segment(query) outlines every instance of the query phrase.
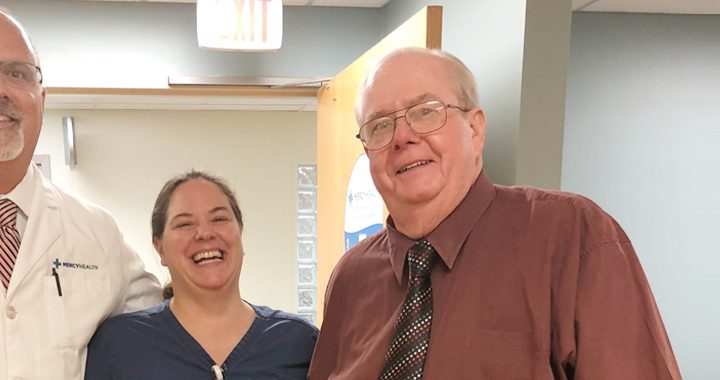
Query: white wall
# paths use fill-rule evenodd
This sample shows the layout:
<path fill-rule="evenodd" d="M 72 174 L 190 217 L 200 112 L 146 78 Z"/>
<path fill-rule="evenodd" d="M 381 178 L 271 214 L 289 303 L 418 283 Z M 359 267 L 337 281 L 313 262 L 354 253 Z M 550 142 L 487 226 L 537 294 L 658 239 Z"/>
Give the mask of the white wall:
<path fill-rule="evenodd" d="M 74 111 L 46 110 L 44 124 L 36 154 L 50 154 L 53 182 L 103 206 L 114 215 L 132 246 L 140 253 L 148 268 L 164 279 L 166 274 L 152 248 L 150 229 L 150 214 L 155 198 L 163 183 L 173 175 L 191 168 L 205 169 L 226 178 L 236 190 L 245 221 L 244 242 L 246 254 L 241 281 L 242 295 L 250 301 L 291 311 L 294 307 L 295 265 L 296 172 L 298 164 L 314 164 L 316 151 L 315 114 L 306 112 L 159 111 Z M 64 163 L 61 117 L 68 115 L 74 116 L 77 136 L 78 166 L 71 171 Z"/>
<path fill-rule="evenodd" d="M 685 379 L 690 380 L 720 379 L 720 249 L 720 128 L 720 16 L 681 16 L 578 13 L 574 14 L 569 65 L 562 184 L 562 189 L 587 194 L 613 215 L 625 229 L 633 242 L 651 285 Z"/>

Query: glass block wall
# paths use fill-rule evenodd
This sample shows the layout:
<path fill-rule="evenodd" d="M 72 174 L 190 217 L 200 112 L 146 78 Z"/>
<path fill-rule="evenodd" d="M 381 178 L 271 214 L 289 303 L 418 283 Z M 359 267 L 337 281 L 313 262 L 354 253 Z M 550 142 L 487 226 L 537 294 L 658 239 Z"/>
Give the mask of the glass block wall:
<path fill-rule="evenodd" d="M 297 175 L 297 285 L 297 313 L 315 324 L 317 311 L 316 303 L 317 287 L 316 275 L 317 265 L 316 256 L 317 218 L 317 178 L 315 165 L 299 165 Z"/>

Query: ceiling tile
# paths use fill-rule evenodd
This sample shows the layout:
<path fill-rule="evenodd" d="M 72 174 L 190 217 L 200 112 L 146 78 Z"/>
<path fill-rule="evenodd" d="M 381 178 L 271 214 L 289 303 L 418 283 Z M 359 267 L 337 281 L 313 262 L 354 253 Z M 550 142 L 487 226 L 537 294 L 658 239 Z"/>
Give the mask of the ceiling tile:
<path fill-rule="evenodd" d="M 379 8 L 384 6 L 391 0 L 283 0 L 283 5 L 288 6 L 307 6 L 311 5 L 316 6 L 326 6 L 349 7 L 356 7 Z M 196 0 L 81 0 L 79 1 L 97 2 L 95 1 L 104 2 L 152 2 L 175 3 L 196 3 Z"/>
<path fill-rule="evenodd" d="M 283 0 L 283 5 L 286 6 L 304 6 L 313 1 L 309 0 Z"/>
<path fill-rule="evenodd" d="M 609 0 L 573 0 L 572 4 L 573 10 L 587 11 L 592 12 L 620 12 L 643 13 L 684 14 L 720 14 L 720 1 L 716 0 Z"/>
<path fill-rule="evenodd" d="M 376 8 L 380 8 L 386 5 L 390 0 L 315 0 L 311 2 L 313 6 L 327 6 L 350 7 L 361 7 Z"/>

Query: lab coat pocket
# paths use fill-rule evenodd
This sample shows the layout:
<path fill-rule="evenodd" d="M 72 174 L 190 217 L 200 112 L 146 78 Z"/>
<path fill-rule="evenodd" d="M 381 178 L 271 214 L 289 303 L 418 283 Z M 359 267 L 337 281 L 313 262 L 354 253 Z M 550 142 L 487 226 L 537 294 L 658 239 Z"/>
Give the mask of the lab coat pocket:
<path fill-rule="evenodd" d="M 496 330 L 479 329 L 471 332 L 466 336 L 463 365 L 465 378 L 472 379 L 536 380 L 533 376 L 533 367 L 537 362 L 537 352 L 535 343 L 531 334 L 523 332 L 516 332 Z"/>
<path fill-rule="evenodd" d="M 80 373 L 88 341 L 101 321 L 110 313 L 111 307 L 109 301 L 109 284 L 107 279 L 94 273 L 90 276 L 79 273 L 64 273 L 58 276 L 49 275 L 43 278 L 43 292 L 44 302 L 47 308 L 45 315 L 49 320 L 47 324 L 51 350 L 61 357 L 66 367 L 66 374 L 73 373 Z"/>

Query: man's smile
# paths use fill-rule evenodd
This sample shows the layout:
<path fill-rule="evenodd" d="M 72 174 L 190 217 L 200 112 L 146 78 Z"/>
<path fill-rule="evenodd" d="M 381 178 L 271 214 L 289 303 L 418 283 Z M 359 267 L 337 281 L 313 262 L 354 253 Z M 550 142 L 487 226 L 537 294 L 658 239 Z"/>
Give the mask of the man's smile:
<path fill-rule="evenodd" d="M 396 174 L 401 174 L 418 167 L 423 166 L 432 162 L 431 160 L 424 160 L 420 161 L 416 161 L 410 164 L 404 166 L 398 170 L 397 169 Z"/>

